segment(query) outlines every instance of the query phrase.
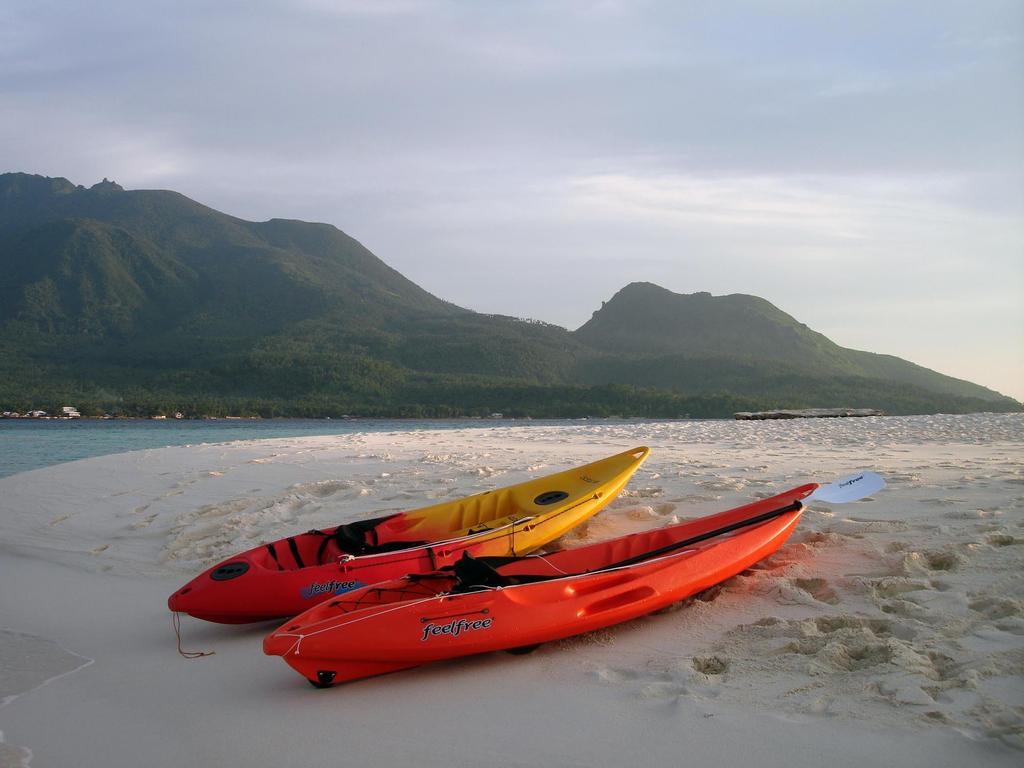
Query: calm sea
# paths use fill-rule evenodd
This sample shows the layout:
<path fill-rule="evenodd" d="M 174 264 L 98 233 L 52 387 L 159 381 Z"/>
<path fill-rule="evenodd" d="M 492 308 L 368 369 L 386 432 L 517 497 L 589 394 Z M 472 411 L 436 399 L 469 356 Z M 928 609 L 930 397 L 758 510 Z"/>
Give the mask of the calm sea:
<path fill-rule="evenodd" d="M 358 432 L 413 431 L 429 429 L 486 428 L 511 422 L 477 419 L 451 420 L 231 420 L 117 420 L 0 420 L 0 478 L 20 472 L 79 459 L 129 451 L 182 445 L 268 438 L 340 434 Z M 550 424 L 563 422 L 541 421 L 515 421 L 516 424 Z"/>

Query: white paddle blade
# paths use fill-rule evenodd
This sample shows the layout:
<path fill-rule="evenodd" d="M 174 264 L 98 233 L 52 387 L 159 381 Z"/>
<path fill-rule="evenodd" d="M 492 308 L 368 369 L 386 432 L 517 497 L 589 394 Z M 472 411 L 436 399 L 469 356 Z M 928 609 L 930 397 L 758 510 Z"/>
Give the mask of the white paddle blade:
<path fill-rule="evenodd" d="M 846 477 L 829 484 L 820 486 L 809 496 L 802 501 L 806 502 L 817 501 L 825 503 L 845 503 L 859 500 L 885 488 L 886 484 L 883 478 L 875 472 L 869 471 L 865 471 Z"/>

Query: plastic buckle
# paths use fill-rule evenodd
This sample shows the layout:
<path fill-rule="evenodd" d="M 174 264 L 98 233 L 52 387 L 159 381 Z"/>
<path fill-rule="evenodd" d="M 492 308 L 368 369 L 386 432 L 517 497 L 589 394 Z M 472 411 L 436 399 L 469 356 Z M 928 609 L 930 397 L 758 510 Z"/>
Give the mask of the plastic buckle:
<path fill-rule="evenodd" d="M 344 554 L 339 556 L 337 560 L 338 564 L 341 568 L 343 572 L 347 572 L 347 564 L 351 561 L 355 559 L 355 556 L 349 553 Z"/>

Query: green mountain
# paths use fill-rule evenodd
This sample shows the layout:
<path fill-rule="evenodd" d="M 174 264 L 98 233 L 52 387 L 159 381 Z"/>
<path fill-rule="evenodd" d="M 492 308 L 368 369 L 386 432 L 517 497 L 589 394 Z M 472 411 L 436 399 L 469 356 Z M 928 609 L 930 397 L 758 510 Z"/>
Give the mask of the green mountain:
<path fill-rule="evenodd" d="M 580 378 L 590 383 L 640 384 L 696 392 L 726 390 L 747 395 L 771 392 L 781 396 L 780 385 L 791 395 L 795 388 L 824 390 L 849 381 L 850 396 L 862 403 L 879 396 L 878 385 L 919 388 L 939 394 L 1000 403 L 1010 400 L 997 392 L 963 380 L 940 374 L 896 357 L 842 348 L 760 297 L 741 294 L 714 297 L 709 293 L 677 294 L 650 283 L 632 283 L 621 290 L 574 333 L 581 342 L 596 348 L 603 346 L 609 355 L 584 361 L 579 372 Z"/>
<path fill-rule="evenodd" d="M 868 405 L 896 412 L 1018 409 L 1020 405 L 989 390 L 940 375 L 898 359 L 842 349 L 755 296 L 680 296 L 648 284 L 628 285 L 576 333 L 552 325 L 472 312 L 433 296 L 390 268 L 355 240 L 330 225 L 278 219 L 248 223 L 169 191 L 127 191 L 107 180 L 87 189 L 63 179 L 13 173 L 0 175 L 0 404 L 3 408 L 54 407 L 68 400 L 90 411 L 289 414 L 446 415 L 492 412 L 554 416 L 616 413 L 659 416 L 724 415 L 739 409 L 810 405 Z"/>

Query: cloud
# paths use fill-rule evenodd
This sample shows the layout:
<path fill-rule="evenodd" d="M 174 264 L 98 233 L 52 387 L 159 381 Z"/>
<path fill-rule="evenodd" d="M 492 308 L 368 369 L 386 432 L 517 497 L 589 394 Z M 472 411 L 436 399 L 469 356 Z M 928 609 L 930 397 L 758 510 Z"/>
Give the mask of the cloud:
<path fill-rule="evenodd" d="M 766 176 L 710 176 L 688 175 L 633 176 L 621 174 L 605 174 L 572 179 L 568 183 L 569 206 L 580 215 L 611 216 L 685 228 L 696 225 L 799 230 L 807 238 L 855 238 L 864 236 L 859 227 L 863 220 L 848 196 L 813 189 L 797 180 Z"/>
<path fill-rule="evenodd" d="M 429 0 L 294 0 L 294 6 L 298 9 L 329 15 L 342 16 L 384 16 L 403 15 L 419 13 L 438 8 L 440 4 Z"/>
<path fill-rule="evenodd" d="M 935 230 L 1000 226 L 1012 232 L 1018 217 L 984 214 L 964 208 L 964 199 L 975 185 L 970 178 L 937 174 L 910 176 L 882 175 L 790 175 L 632 174 L 593 174 L 564 181 L 568 208 L 580 216 L 615 218 L 679 228 L 710 227 L 721 229 L 724 237 L 746 230 L 752 239 L 773 230 L 811 243 L 839 245 L 848 240 L 886 239 L 884 233 L 902 229 L 916 230 L 928 241 Z"/>
<path fill-rule="evenodd" d="M 980 343 L 962 346 L 958 374 L 986 381 L 1024 380 L 1024 366 L 1006 372 L 975 359 L 975 346 L 1004 352 L 985 359 L 1012 358 L 1011 349 L 1023 348 L 1024 242 L 1024 6 L 1014 2 L 804 3 L 553 2 L 471 3 L 436 0 L 254 0 L 75 3 L 68 0 L 12 0 L 0 7 L 0 168 L 63 175 L 83 184 L 108 176 L 129 187 L 169 187 L 243 218 L 285 216 L 335 222 L 429 290 L 465 305 L 574 325 L 629 280 L 651 279 L 677 291 L 757 292 L 840 341 L 853 328 L 860 346 L 902 353 L 923 364 L 949 359 L 934 334 L 959 338 L 966 327 Z M 904 319 L 908 305 L 931 317 L 921 329 Z M 839 273 L 862 275 L 845 286 L 820 287 Z M 972 311 L 955 297 L 987 308 Z"/>

